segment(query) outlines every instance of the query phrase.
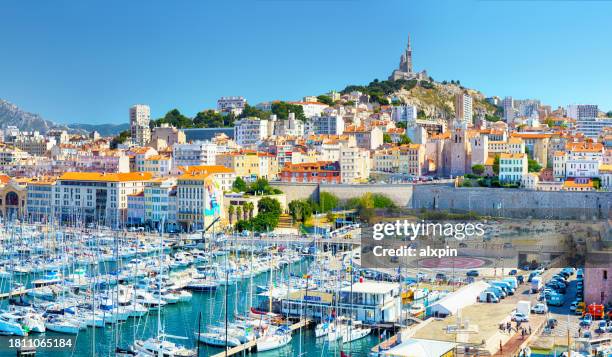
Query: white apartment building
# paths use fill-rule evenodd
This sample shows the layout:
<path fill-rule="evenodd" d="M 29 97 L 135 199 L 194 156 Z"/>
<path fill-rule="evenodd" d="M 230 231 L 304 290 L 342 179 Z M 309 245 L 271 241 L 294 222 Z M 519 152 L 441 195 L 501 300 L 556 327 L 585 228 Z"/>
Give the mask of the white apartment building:
<path fill-rule="evenodd" d="M 218 152 L 217 144 L 207 141 L 197 141 L 193 143 L 179 144 L 173 145 L 173 162 L 175 166 L 192 166 L 211 165 L 215 165 L 215 159 Z"/>
<path fill-rule="evenodd" d="M 131 106 L 129 112 L 130 121 L 131 139 L 133 144 L 139 146 L 145 146 L 150 141 L 151 135 L 150 126 L 149 128 L 150 120 L 150 109 L 148 105 L 138 104 Z"/>
<path fill-rule="evenodd" d="M 596 118 L 598 117 L 599 110 L 597 105 L 585 104 L 573 104 L 567 106 L 566 112 L 568 117 L 573 119 L 577 119 Z"/>
<path fill-rule="evenodd" d="M 356 183 L 365 181 L 370 177 L 371 165 L 370 152 L 356 147 L 342 147 L 340 153 L 340 160 L 341 182 L 344 183 Z"/>
<path fill-rule="evenodd" d="M 239 146 L 246 147 L 253 147 L 258 145 L 263 140 L 267 138 L 270 134 L 268 130 L 268 120 L 263 120 L 256 118 L 246 118 L 235 122 L 234 129 L 234 139 Z"/>
<path fill-rule="evenodd" d="M 402 105 L 398 106 L 394 106 L 392 110 L 392 119 L 396 122 L 405 122 L 407 127 L 413 125 L 417 118 L 417 107 L 413 105 Z"/>
<path fill-rule="evenodd" d="M 468 123 L 472 123 L 473 117 L 473 101 L 471 95 L 465 94 L 459 94 L 455 95 L 455 118 L 463 122 Z"/>
<path fill-rule="evenodd" d="M 517 154 L 501 153 L 499 161 L 499 178 L 500 182 L 507 183 L 520 183 L 524 175 L 526 175 L 528 171 L 528 161 L 527 154 L 523 153 Z"/>
<path fill-rule="evenodd" d="M 304 116 L 307 118 L 311 118 L 316 116 L 320 116 L 324 110 L 328 107 L 327 105 L 319 102 L 293 102 L 290 104 L 294 104 L 299 105 L 303 108 Z"/>
<path fill-rule="evenodd" d="M 291 136 L 302 137 L 305 131 L 305 127 L 304 122 L 295 118 L 295 114 L 289 112 L 288 119 L 284 120 L 278 120 L 276 115 L 271 115 L 270 120 L 274 135 L 279 136 Z"/>
<path fill-rule="evenodd" d="M 583 117 L 576 120 L 575 127 L 575 131 L 583 134 L 588 138 L 597 139 L 605 127 L 612 127 L 612 118 Z"/>
<path fill-rule="evenodd" d="M 145 224 L 156 228 L 160 226 L 163 222 L 165 226 L 172 225 L 177 222 L 176 202 L 171 202 L 176 200 L 176 192 L 177 178 L 168 178 L 166 179 L 151 180 L 146 186 L 144 190 L 144 220 Z"/>
<path fill-rule="evenodd" d="M 142 172 L 120 173 L 66 172 L 56 182 L 53 199 L 54 210 L 62 222 L 72 222 L 97 223 L 112 227 L 122 227 L 127 221 L 128 195 L 136 194 L 143 191 L 147 182 L 152 178 L 152 174 Z"/>
<path fill-rule="evenodd" d="M 221 98 L 217 100 L 217 110 L 222 113 L 232 113 L 235 115 L 240 115 L 246 106 L 247 102 L 242 96 L 226 96 Z"/>
<path fill-rule="evenodd" d="M 568 143 L 566 152 L 556 152 L 553 159 L 553 174 L 555 178 L 559 180 L 571 178 L 590 178 L 599 177 L 599 171 L 600 167 L 603 163 L 604 153 L 604 148 L 601 143 L 585 142 L 580 142 L 576 143 Z"/>
<path fill-rule="evenodd" d="M 321 134 L 326 135 L 339 135 L 343 134 L 345 125 L 344 121 L 342 117 L 337 115 L 330 115 L 326 116 L 317 116 L 313 117 L 307 122 L 306 127 L 306 131 L 309 133 L 319 135 Z"/>

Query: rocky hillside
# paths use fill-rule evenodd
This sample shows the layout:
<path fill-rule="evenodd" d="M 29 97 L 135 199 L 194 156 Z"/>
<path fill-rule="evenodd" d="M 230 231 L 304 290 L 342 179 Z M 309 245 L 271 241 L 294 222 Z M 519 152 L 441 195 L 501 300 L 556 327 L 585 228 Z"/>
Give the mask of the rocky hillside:
<path fill-rule="evenodd" d="M 66 128 L 65 126 L 59 125 L 51 121 L 43 119 L 40 115 L 24 111 L 15 105 L 5 100 L 0 99 L 0 129 L 4 129 L 9 126 L 14 126 L 25 131 L 34 131 L 36 130 L 42 133 L 45 133 L 53 128 Z"/>
<path fill-rule="evenodd" d="M 365 86 L 348 86 L 341 92 L 346 93 L 354 90 L 358 90 L 370 94 L 372 100 L 381 104 L 396 103 L 402 103 L 414 105 L 418 108 L 420 117 L 434 118 L 438 119 L 452 119 L 454 116 L 455 105 L 454 100 L 456 94 L 466 93 L 473 97 L 474 117 L 482 116 L 494 121 L 500 114 L 500 109 L 485 101 L 486 96 L 476 90 L 462 87 L 459 83 L 452 82 L 418 81 L 414 80 L 410 81 L 376 81 L 376 80 Z"/>
<path fill-rule="evenodd" d="M 40 115 L 24 111 L 15 105 L 5 100 L 0 99 L 0 129 L 4 129 L 10 126 L 14 126 L 23 131 L 38 131 L 43 134 L 52 129 L 58 129 L 67 130 L 72 133 L 83 134 L 94 131 L 98 131 L 103 136 L 111 136 L 115 135 L 129 127 L 128 123 L 120 124 L 74 124 L 66 125 L 60 124 L 44 119 Z"/>

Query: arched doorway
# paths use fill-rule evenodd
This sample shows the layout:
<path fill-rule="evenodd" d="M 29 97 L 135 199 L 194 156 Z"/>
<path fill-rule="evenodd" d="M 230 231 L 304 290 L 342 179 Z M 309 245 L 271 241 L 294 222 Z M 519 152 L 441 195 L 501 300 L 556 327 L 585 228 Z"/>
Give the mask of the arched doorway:
<path fill-rule="evenodd" d="M 9 191 L 5 196 L 4 203 L 5 201 L 5 207 L 6 219 L 9 220 L 15 219 L 19 217 L 19 195 L 13 191 Z"/>

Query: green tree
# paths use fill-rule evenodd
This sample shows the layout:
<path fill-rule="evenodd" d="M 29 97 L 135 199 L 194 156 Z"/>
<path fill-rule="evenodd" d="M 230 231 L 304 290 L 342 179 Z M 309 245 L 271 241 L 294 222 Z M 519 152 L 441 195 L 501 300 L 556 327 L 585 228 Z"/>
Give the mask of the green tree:
<path fill-rule="evenodd" d="M 213 110 L 205 110 L 197 113 L 193 120 L 192 126 L 199 128 L 222 127 L 230 127 L 234 125 L 234 115 L 230 114 L 224 115 Z"/>
<path fill-rule="evenodd" d="M 538 172 L 540 171 L 542 167 L 541 166 L 537 161 L 532 159 L 528 159 L 528 172 Z"/>
<path fill-rule="evenodd" d="M 485 169 L 484 165 L 480 164 L 477 164 L 472 166 L 472 172 L 475 174 L 480 176 L 481 175 L 484 173 Z"/>
<path fill-rule="evenodd" d="M 318 95 L 317 98 L 318 102 L 331 106 L 335 105 L 331 97 L 327 95 Z"/>
<path fill-rule="evenodd" d="M 405 145 L 410 144 L 412 143 L 410 138 L 407 135 L 403 134 L 402 134 L 398 143 L 400 145 Z"/>
<path fill-rule="evenodd" d="M 151 122 L 151 126 L 159 126 L 165 123 L 178 128 L 188 128 L 193 127 L 193 123 L 190 118 L 182 114 L 179 110 L 175 108 L 167 112 L 164 117 Z"/>
<path fill-rule="evenodd" d="M 248 189 L 248 187 L 246 183 L 242 178 L 238 177 L 237 177 L 234 182 L 232 186 L 233 191 L 236 192 L 246 192 Z"/>
<path fill-rule="evenodd" d="M 112 149 L 116 149 L 119 144 L 122 144 L 129 140 L 131 136 L 131 134 L 130 130 L 126 130 L 119 133 L 119 134 L 111 140 L 110 146 Z"/>
<path fill-rule="evenodd" d="M 385 133 L 383 135 L 383 142 L 386 143 L 391 143 L 393 142 L 391 136 L 389 134 Z"/>
<path fill-rule="evenodd" d="M 485 120 L 491 122 L 497 122 L 501 120 L 501 118 L 499 116 L 486 113 L 485 116 Z"/>
<path fill-rule="evenodd" d="M 254 203 L 249 201 L 245 203 L 245 209 L 246 209 L 248 213 L 248 217 L 249 219 L 253 219 L 254 207 Z"/>
<path fill-rule="evenodd" d="M 313 210 L 312 206 L 310 201 L 304 200 L 294 200 L 289 203 L 288 207 L 290 214 L 295 222 L 304 222 L 312 216 Z"/>
<path fill-rule="evenodd" d="M 494 160 L 492 167 L 492 169 L 495 175 L 499 175 L 499 162 L 500 158 L 499 155 L 495 155 Z"/>
<path fill-rule="evenodd" d="M 318 210 L 320 210 L 320 212 L 324 212 L 324 213 L 332 211 L 334 208 L 338 207 L 339 201 L 338 197 L 331 193 L 327 192 L 320 192 L 319 197 L 319 205 Z"/>
<path fill-rule="evenodd" d="M 279 201 L 273 198 L 267 197 L 263 197 L 265 198 L 260 199 L 258 203 L 258 210 L 259 214 L 263 214 L 270 213 L 280 216 L 282 212 L 282 210 Z"/>
<path fill-rule="evenodd" d="M 391 208 L 396 206 L 394 202 L 388 197 L 385 195 L 377 193 L 371 194 L 373 206 L 375 208 Z"/>
<path fill-rule="evenodd" d="M 267 111 L 264 111 L 252 106 L 246 104 L 243 110 L 239 116 L 239 118 L 256 117 L 260 119 L 269 119 L 269 117 L 271 113 Z"/>
<path fill-rule="evenodd" d="M 276 102 L 272 104 L 272 113 L 276 115 L 278 119 L 287 119 L 290 112 L 295 114 L 296 119 L 298 119 L 302 121 L 306 121 L 307 119 L 304 114 L 302 106 L 288 103 L 283 101 L 279 101 L 281 102 Z"/>
<path fill-rule="evenodd" d="M 236 214 L 237 220 L 241 220 L 242 216 L 242 206 L 238 205 L 236 208 Z"/>
<path fill-rule="evenodd" d="M 228 208 L 228 216 L 229 224 L 232 225 L 233 223 L 233 217 L 235 210 L 234 206 L 232 205 L 231 204 Z"/>

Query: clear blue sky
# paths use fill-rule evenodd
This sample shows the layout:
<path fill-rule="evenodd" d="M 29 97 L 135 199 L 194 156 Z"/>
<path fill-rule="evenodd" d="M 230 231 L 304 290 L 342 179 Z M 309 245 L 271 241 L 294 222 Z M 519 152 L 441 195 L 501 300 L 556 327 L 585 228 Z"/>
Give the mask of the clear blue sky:
<path fill-rule="evenodd" d="M 398 63 L 408 33 L 412 34 L 415 69 L 427 69 L 436 80 L 460 79 L 463 85 L 481 90 L 488 95 L 538 98 L 554 106 L 572 103 L 595 103 L 605 110 L 612 109 L 612 40 L 612 29 L 609 21 L 612 5 L 610 1 L 344 0 L 337 1 L 309 0 L 197 0 L 165 1 L 115 0 L 97 1 L 65 0 L 41 1 L 1 0 L 0 5 L 0 97 L 57 122 L 110 123 L 127 122 L 128 107 L 136 102 L 149 104 L 155 118 L 176 107 L 188 116 L 215 105 L 218 96 L 243 95 L 252 103 L 277 99 L 293 100 L 354 84 L 364 84 L 375 78 L 384 79 Z"/>

